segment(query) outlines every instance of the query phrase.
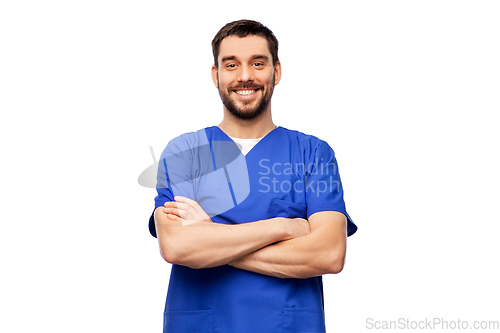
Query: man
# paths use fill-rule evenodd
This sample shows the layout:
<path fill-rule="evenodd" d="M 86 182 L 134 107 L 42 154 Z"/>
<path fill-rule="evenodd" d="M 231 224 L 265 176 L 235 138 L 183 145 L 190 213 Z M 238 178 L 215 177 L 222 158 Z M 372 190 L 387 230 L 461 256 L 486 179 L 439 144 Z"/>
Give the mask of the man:
<path fill-rule="evenodd" d="M 227 24 L 218 32 L 212 43 L 214 58 L 212 78 L 223 102 L 224 119 L 219 125 L 183 135 L 171 141 L 163 153 L 159 163 L 156 205 L 150 224 L 150 232 L 158 238 L 162 256 L 172 267 L 164 316 L 164 332 L 260 332 L 326 332 L 321 275 L 341 272 L 346 252 L 346 237 L 357 230 L 346 211 L 343 199 L 343 191 L 333 150 L 321 139 L 275 126 L 271 114 L 271 99 L 275 86 L 281 80 L 281 65 L 278 58 L 278 41 L 269 29 L 258 22 L 243 20 Z"/>

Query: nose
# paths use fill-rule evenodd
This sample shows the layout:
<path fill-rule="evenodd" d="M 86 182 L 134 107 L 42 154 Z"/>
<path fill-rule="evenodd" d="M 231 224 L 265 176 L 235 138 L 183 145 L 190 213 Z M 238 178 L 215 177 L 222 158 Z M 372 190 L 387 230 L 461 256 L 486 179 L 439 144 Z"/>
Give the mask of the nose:
<path fill-rule="evenodd" d="M 245 65 L 241 65 L 238 72 L 238 78 L 237 78 L 239 82 L 244 82 L 253 81 L 253 72 L 250 66 Z"/>

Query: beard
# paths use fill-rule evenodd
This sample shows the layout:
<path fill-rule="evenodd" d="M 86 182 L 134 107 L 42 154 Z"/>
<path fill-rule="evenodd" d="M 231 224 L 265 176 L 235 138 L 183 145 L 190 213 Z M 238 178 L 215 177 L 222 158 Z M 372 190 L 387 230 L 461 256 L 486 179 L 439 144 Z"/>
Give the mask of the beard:
<path fill-rule="evenodd" d="M 247 83 L 243 84 L 238 84 L 231 86 L 224 90 L 219 87 L 219 94 L 223 104 L 230 113 L 238 119 L 249 120 L 256 118 L 263 114 L 270 102 L 274 89 L 274 85 L 270 84 L 265 91 L 263 96 L 257 102 L 255 106 L 251 108 L 250 104 L 255 103 L 255 101 L 249 101 L 241 100 L 237 102 L 244 104 L 240 107 L 237 106 L 234 100 L 230 98 L 231 92 L 237 89 L 244 89 L 264 91 L 265 86 L 252 83 Z M 275 82 L 275 76 L 274 74 L 272 82 Z"/>

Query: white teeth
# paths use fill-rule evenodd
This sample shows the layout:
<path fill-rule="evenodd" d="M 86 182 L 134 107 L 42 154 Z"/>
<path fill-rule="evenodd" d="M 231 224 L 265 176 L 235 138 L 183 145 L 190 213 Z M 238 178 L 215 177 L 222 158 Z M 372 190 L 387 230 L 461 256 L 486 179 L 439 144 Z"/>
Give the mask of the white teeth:
<path fill-rule="evenodd" d="M 256 90 L 240 90 L 235 92 L 238 94 L 241 95 L 250 95 L 254 93 L 255 93 Z"/>

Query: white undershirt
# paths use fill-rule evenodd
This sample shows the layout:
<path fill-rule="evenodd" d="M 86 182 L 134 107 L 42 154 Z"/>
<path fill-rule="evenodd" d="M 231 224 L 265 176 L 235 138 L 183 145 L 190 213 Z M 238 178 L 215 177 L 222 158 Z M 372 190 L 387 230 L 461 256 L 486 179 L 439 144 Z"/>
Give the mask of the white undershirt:
<path fill-rule="evenodd" d="M 263 138 L 251 139 L 246 139 L 230 137 L 237 145 L 240 150 L 241 150 L 242 154 L 246 156 L 246 154 Z"/>

